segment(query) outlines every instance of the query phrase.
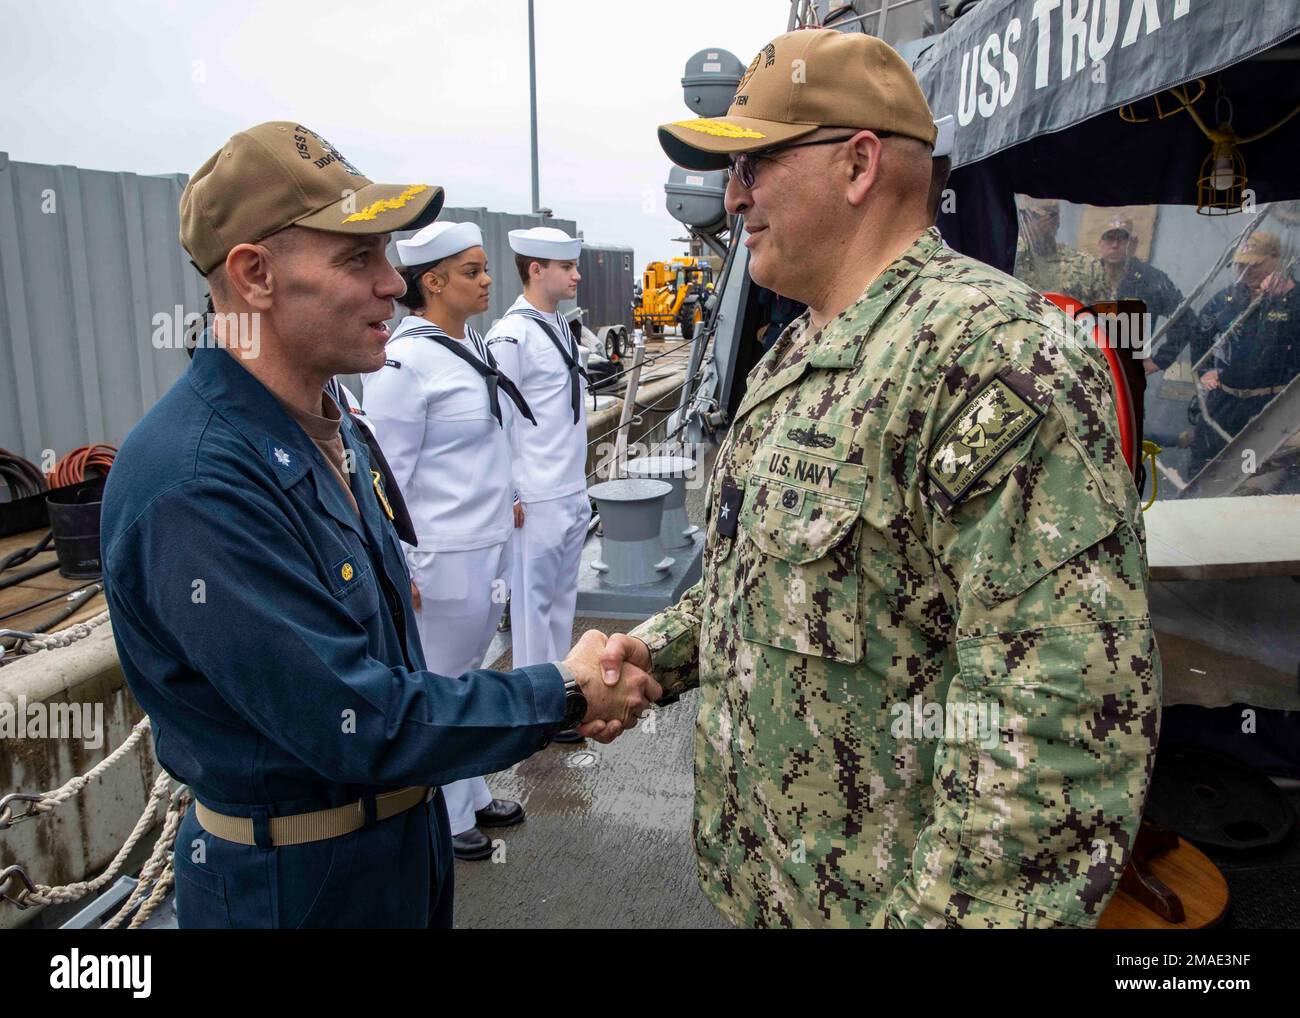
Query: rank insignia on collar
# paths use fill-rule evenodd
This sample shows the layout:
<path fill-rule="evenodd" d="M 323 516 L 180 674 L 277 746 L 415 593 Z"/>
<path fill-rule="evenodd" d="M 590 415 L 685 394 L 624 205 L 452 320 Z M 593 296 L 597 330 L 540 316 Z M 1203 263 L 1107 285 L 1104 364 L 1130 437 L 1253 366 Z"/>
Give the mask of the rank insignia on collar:
<path fill-rule="evenodd" d="M 373 485 L 377 498 L 387 517 L 390 521 L 394 521 L 394 512 L 384 490 L 381 472 L 376 469 L 372 469 L 371 472 Z"/>
<path fill-rule="evenodd" d="M 1044 410 L 1024 396 L 1000 374 L 987 381 L 949 420 L 940 430 L 927 461 L 927 471 L 933 483 L 951 504 L 956 504 L 967 494 L 982 475 L 1023 435 L 1032 430 L 1044 414 Z"/>

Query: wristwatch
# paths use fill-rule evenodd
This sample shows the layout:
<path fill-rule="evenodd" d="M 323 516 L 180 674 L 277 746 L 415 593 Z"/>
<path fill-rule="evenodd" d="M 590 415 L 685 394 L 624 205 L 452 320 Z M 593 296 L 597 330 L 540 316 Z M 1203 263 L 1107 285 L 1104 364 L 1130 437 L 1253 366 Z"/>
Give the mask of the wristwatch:
<path fill-rule="evenodd" d="M 575 677 L 569 676 L 564 680 L 565 694 L 565 715 L 564 720 L 559 730 L 572 729 L 581 722 L 587 711 L 588 706 L 587 701 Z"/>

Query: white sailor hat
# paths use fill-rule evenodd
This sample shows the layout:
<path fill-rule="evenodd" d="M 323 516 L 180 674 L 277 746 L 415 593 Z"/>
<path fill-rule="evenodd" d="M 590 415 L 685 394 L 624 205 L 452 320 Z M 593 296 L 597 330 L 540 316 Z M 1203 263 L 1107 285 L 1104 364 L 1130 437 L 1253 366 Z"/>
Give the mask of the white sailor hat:
<path fill-rule="evenodd" d="M 569 236 L 561 230 L 551 227 L 535 227 L 530 229 L 510 230 L 508 236 L 510 248 L 517 254 L 533 258 L 563 260 L 577 260 L 581 249 L 582 241 Z"/>
<path fill-rule="evenodd" d="M 445 221 L 437 221 L 425 227 L 406 240 L 398 240 L 396 244 L 399 260 L 403 266 L 416 266 L 439 260 L 476 246 L 482 246 L 482 236 L 480 228 L 474 223 L 457 223 Z"/>
<path fill-rule="evenodd" d="M 936 121 L 937 137 L 931 158 L 951 156 L 955 134 L 954 116 L 948 115 Z"/>

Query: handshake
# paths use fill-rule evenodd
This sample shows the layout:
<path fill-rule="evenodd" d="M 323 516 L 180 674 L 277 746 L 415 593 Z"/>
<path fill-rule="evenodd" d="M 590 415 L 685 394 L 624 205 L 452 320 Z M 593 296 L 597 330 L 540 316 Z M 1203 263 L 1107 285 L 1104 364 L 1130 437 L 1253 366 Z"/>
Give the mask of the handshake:
<path fill-rule="evenodd" d="M 639 720 L 663 694 L 662 688 L 649 673 L 652 661 L 643 641 L 621 634 L 608 637 L 597 630 L 587 630 L 563 662 L 571 670 L 587 701 L 588 709 L 577 731 L 583 736 L 604 743 L 612 742 L 623 730 L 633 728 Z"/>

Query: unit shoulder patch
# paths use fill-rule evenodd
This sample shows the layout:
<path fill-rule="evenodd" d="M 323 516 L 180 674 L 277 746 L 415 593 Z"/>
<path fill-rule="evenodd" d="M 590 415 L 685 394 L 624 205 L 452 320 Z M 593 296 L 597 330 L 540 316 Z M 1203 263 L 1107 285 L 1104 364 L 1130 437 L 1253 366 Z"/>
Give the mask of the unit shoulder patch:
<path fill-rule="evenodd" d="M 927 471 L 932 481 L 951 503 L 957 503 L 968 493 L 981 476 L 993 466 L 1004 452 L 1035 427 L 1044 414 L 1043 410 L 1020 394 L 1003 376 L 999 375 L 987 381 L 940 429 L 927 462 Z"/>
<path fill-rule="evenodd" d="M 400 369 L 402 365 L 400 361 L 392 359 L 385 359 L 385 367 L 391 367 L 396 369 Z"/>

